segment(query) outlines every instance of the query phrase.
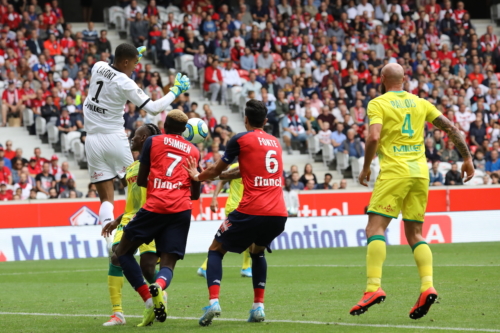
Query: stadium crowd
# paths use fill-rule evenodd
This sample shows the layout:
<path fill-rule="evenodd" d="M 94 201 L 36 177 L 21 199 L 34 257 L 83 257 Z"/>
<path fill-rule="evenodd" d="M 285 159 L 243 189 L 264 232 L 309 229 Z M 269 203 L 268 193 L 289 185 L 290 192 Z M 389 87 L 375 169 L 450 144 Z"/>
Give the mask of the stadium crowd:
<path fill-rule="evenodd" d="M 500 129 L 499 114 L 500 44 L 491 26 L 484 35 L 478 35 L 462 2 L 427 0 L 420 7 L 412 0 L 355 0 L 257 1 L 248 4 L 242 0 L 237 7 L 222 2 L 215 5 L 207 0 L 183 0 L 180 13 L 171 12 L 162 18 L 157 7 L 164 2 L 150 0 L 144 8 L 135 1 L 120 0 L 118 4 L 125 8 L 131 39 L 136 46 L 145 45 L 162 66 L 172 70 L 178 62 L 193 61 L 210 101 L 201 107 L 190 99 L 189 93 L 180 96 L 171 106 L 185 111 L 189 116 L 205 119 L 212 135 L 200 148 L 206 166 L 217 160 L 233 133 L 226 117 L 216 120 L 210 107 L 219 101 L 223 104 L 237 104 L 240 96 L 262 100 L 268 107 L 269 131 L 282 138 L 289 154 L 293 143 L 306 145 L 309 137 L 315 136 L 321 147 L 356 158 L 364 157 L 364 139 L 367 132 L 366 108 L 370 101 L 380 94 L 380 70 L 386 63 L 399 62 L 407 73 L 404 89 L 430 101 L 460 129 L 470 145 L 476 167 L 484 175 L 483 184 L 499 184 Z M 0 76 L 4 84 L 0 126 L 23 126 L 23 109 L 30 108 L 34 115 L 57 127 L 60 136 L 70 132 L 79 132 L 84 143 L 82 104 L 87 94 L 92 65 L 98 61 L 111 61 L 113 48 L 105 30 L 97 31 L 91 21 L 83 32 L 74 32 L 55 0 L 39 5 L 37 0 L 13 3 L 3 0 L 0 4 Z M 34 160 L 11 156 L 13 151 L 8 142 L 0 151 L 0 198 L 5 198 L 7 185 L 13 187 L 12 198 L 36 197 L 38 191 L 50 197 L 82 197 L 82 193 L 72 190 L 71 172 L 61 163 L 60 170 L 56 159 L 44 160 L 36 150 Z M 432 185 L 461 185 L 455 165 L 459 160 L 458 154 L 444 133 L 427 125 L 425 145 Z M 153 72 L 150 64 L 139 64 L 132 77 L 154 101 L 168 91 L 174 78 L 163 84 L 159 72 Z M 141 124 L 156 122 L 162 128 L 166 113 L 154 119 L 129 102 L 124 109 L 125 130 L 131 136 Z M 292 188 L 302 183 L 305 189 L 337 187 L 326 177 L 322 184 L 306 169 L 301 179 L 291 171 Z M 216 184 L 204 183 L 203 193 L 212 193 Z M 439 163 L 451 163 L 444 174 Z M 96 196 L 95 190 L 90 187 L 86 196 Z"/>

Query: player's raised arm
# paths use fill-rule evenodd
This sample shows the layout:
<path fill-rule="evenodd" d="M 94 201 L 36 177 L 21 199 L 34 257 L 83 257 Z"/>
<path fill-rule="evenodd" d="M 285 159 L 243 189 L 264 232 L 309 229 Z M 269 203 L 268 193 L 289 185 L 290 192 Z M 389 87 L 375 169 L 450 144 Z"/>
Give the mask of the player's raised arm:
<path fill-rule="evenodd" d="M 186 75 L 182 76 L 179 72 L 175 79 L 174 86 L 170 88 L 170 92 L 161 98 L 155 101 L 151 101 L 139 87 L 134 83 L 132 83 L 136 86 L 131 85 L 125 89 L 127 98 L 131 101 L 141 109 L 143 109 L 148 113 L 155 115 L 163 111 L 181 94 L 187 91 L 190 87 L 190 83 L 189 79 Z"/>
<path fill-rule="evenodd" d="M 240 172 L 239 165 L 238 167 L 232 168 L 221 173 L 219 177 L 219 179 L 224 180 L 229 180 L 241 178 L 241 174 Z"/>
<path fill-rule="evenodd" d="M 462 179 L 466 182 L 473 178 L 475 172 L 473 163 L 471 155 L 466 143 L 464 139 L 459 131 L 450 121 L 446 116 L 440 115 L 432 121 L 433 125 L 447 133 L 449 138 L 452 141 L 462 157 L 464 161 L 462 165 L 461 172 Z"/>
<path fill-rule="evenodd" d="M 198 171 L 196 162 L 194 158 L 190 157 L 187 161 L 187 165 L 183 166 L 188 172 L 192 180 L 200 182 L 208 179 L 212 179 L 218 176 L 228 167 L 229 163 L 225 163 L 222 159 L 219 160 L 201 173 Z"/>

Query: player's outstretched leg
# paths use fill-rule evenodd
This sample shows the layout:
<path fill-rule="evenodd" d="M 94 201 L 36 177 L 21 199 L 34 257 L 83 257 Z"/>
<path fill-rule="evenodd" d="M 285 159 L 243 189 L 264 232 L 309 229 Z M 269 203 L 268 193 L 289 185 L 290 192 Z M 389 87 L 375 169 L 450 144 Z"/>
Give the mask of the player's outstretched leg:
<path fill-rule="evenodd" d="M 249 249 L 247 249 L 242 253 L 243 257 L 243 262 L 242 266 L 241 273 L 240 273 L 242 277 L 250 277 L 251 279 L 252 275 L 251 260 Z"/>
<path fill-rule="evenodd" d="M 382 267 L 386 257 L 386 248 L 385 237 L 380 235 L 376 235 L 368 238 L 367 255 L 367 286 L 364 294 L 360 301 L 350 310 L 350 315 L 360 315 L 364 313 L 373 305 L 385 301 L 386 295 L 381 287 Z"/>
<path fill-rule="evenodd" d="M 109 326 L 124 325 L 126 322 L 125 318 L 123 314 L 122 303 L 122 291 L 124 280 L 123 271 L 119 264 L 117 257 L 114 254 L 109 265 L 108 278 L 108 286 L 112 308 L 113 314 L 109 320 L 102 325 L 105 326 Z"/>
<path fill-rule="evenodd" d="M 418 319 L 426 315 L 432 305 L 436 300 L 438 295 L 433 286 L 433 280 L 432 253 L 428 245 L 425 241 L 421 241 L 414 244 L 412 248 L 414 256 L 418 269 L 421 280 L 420 294 L 416 303 L 410 311 L 409 317 L 412 319 Z"/>
<path fill-rule="evenodd" d="M 250 315 L 247 321 L 250 322 L 261 322 L 265 320 L 264 303 L 264 298 L 265 288 L 267 277 L 267 262 L 263 251 L 256 253 L 250 253 L 252 261 L 252 267 L 253 277 L 252 277 L 254 292 L 254 302 L 251 310 L 250 311 Z"/>
<path fill-rule="evenodd" d="M 158 273 L 157 277 L 156 282 L 149 287 L 151 295 L 153 296 L 154 310 L 155 316 L 158 321 L 163 322 L 167 319 L 167 305 L 164 299 L 162 291 L 166 289 L 169 285 L 173 277 L 173 272 L 171 268 L 167 267 L 162 267 Z"/>
<path fill-rule="evenodd" d="M 207 268 L 207 266 L 208 258 L 206 258 L 202 265 L 198 268 L 197 273 L 198 275 L 202 277 L 207 278 L 206 272 Z"/>
<path fill-rule="evenodd" d="M 153 302 L 151 294 L 147 285 L 144 281 L 143 275 L 140 267 L 134 257 L 135 252 L 141 243 L 137 241 L 131 241 L 127 238 L 125 233 L 123 236 L 121 241 L 116 250 L 116 254 L 123 270 L 125 276 L 133 288 L 136 290 L 143 300 L 145 305 L 145 309 L 143 313 L 143 321 L 138 326 L 140 327 L 152 325 L 155 318 Z"/>
<path fill-rule="evenodd" d="M 210 304 L 203 308 L 204 313 L 202 317 L 200 318 L 199 323 L 202 326 L 207 326 L 211 324 L 214 317 L 219 317 L 221 313 L 221 308 L 219 303 L 219 299 L 220 287 L 222 276 L 222 261 L 224 254 L 218 251 L 213 250 L 209 250 L 208 254 L 207 275 L 207 283 L 209 291 L 209 298 Z"/>

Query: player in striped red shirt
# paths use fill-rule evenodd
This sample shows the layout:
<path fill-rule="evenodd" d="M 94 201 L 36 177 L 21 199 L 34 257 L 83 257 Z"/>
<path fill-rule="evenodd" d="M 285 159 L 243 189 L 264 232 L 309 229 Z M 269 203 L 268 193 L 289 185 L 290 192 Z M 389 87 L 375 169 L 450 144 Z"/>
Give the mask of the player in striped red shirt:
<path fill-rule="evenodd" d="M 238 156 L 240 175 L 236 175 L 236 179 L 241 176 L 244 187 L 243 197 L 238 206 L 221 225 L 208 251 L 207 280 L 209 292 L 210 305 L 204 308 L 205 313 L 199 320 L 200 326 L 206 326 L 211 324 L 213 318 L 220 315 L 221 311 L 218 299 L 222 275 L 222 260 L 227 251 L 241 253 L 250 247 L 250 255 L 252 259 L 252 266 L 254 297 L 254 302 L 248 321 L 253 322 L 264 321 L 264 292 L 267 276 L 267 264 L 264 253 L 271 243 L 284 229 L 288 214 L 284 203 L 282 187 L 284 185 L 283 174 L 282 149 L 277 138 L 263 131 L 267 115 L 267 109 L 263 101 L 249 100 L 246 105 L 244 122 L 247 132 L 239 133 L 229 141 L 223 157 L 215 164 L 200 174 L 197 170 L 197 164 L 192 158 L 187 169 L 193 181 L 201 181 L 219 176 Z"/>

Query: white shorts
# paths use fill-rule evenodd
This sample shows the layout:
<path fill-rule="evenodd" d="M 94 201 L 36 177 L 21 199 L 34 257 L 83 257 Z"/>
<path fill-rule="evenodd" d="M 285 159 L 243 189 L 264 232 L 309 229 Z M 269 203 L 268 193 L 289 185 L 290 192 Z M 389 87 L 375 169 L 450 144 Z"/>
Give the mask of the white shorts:
<path fill-rule="evenodd" d="M 88 168 L 92 184 L 113 179 L 118 176 L 121 180 L 126 174 L 126 168 L 133 163 L 133 159 L 128 139 L 125 133 L 113 133 L 109 134 L 99 133 L 89 133 L 86 138 L 85 144 L 85 148 L 88 164 Z"/>

